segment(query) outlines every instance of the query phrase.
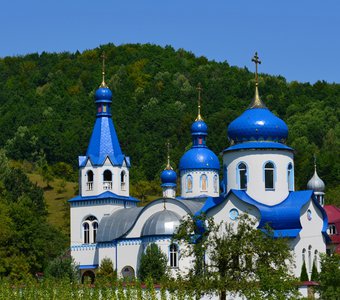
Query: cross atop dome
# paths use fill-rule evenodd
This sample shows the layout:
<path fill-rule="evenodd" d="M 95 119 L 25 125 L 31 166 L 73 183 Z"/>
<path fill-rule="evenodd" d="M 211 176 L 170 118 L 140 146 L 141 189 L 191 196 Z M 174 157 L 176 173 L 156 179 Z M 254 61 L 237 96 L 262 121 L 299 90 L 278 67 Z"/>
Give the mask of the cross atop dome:
<path fill-rule="evenodd" d="M 203 121 L 203 118 L 201 116 L 201 91 L 203 90 L 201 86 L 201 83 L 198 83 L 197 88 L 196 88 L 198 92 L 198 115 L 195 121 Z"/>
<path fill-rule="evenodd" d="M 251 61 L 255 63 L 255 95 L 253 100 L 249 108 L 266 108 L 265 104 L 264 104 L 260 98 L 258 88 L 258 65 L 262 63 L 261 62 L 258 56 L 258 54 L 256 51 L 255 54 Z"/>
<path fill-rule="evenodd" d="M 102 60 L 102 82 L 100 86 L 100 87 L 104 87 L 104 88 L 108 86 L 106 85 L 105 80 L 105 62 L 106 56 L 104 50 L 101 56 Z"/>
<path fill-rule="evenodd" d="M 172 166 L 171 168 L 170 159 L 170 144 L 168 140 L 167 145 L 167 165 L 165 169 L 166 170 L 173 170 Z"/>

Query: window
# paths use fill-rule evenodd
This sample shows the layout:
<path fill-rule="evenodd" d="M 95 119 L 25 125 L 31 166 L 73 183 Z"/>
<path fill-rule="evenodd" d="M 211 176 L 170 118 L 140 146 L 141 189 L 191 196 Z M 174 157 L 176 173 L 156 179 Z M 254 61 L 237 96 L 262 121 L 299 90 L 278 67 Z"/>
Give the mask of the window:
<path fill-rule="evenodd" d="M 314 263 L 317 269 L 318 269 L 318 250 L 315 250 L 314 253 Z"/>
<path fill-rule="evenodd" d="M 98 222 L 94 221 L 92 224 L 93 235 L 93 239 L 92 240 L 94 244 L 96 242 L 96 238 L 98 226 Z"/>
<path fill-rule="evenodd" d="M 86 221 L 83 225 L 84 233 L 84 244 L 88 244 L 90 241 L 89 225 Z"/>
<path fill-rule="evenodd" d="M 336 226 L 333 224 L 329 224 L 328 229 L 328 233 L 329 235 L 333 235 L 337 234 Z"/>
<path fill-rule="evenodd" d="M 169 256 L 170 262 L 170 267 L 176 268 L 177 266 L 178 268 L 178 246 L 175 244 L 171 244 L 169 248 L 170 252 L 170 258 Z"/>
<path fill-rule="evenodd" d="M 122 171 L 120 175 L 121 179 L 120 177 L 121 181 L 121 190 L 126 190 L 126 175 L 125 171 Z"/>
<path fill-rule="evenodd" d="M 83 227 L 83 240 L 84 244 L 89 244 L 94 243 L 96 242 L 96 238 L 98 226 L 98 222 L 97 218 L 93 216 L 88 216 L 84 221 L 82 225 Z"/>
<path fill-rule="evenodd" d="M 112 190 L 112 174 L 110 170 L 105 170 L 103 174 L 103 189 L 106 190 Z"/>
<path fill-rule="evenodd" d="M 305 255 L 306 257 L 306 251 L 305 247 L 302 251 L 302 263 L 304 263 L 306 258 Z"/>
<path fill-rule="evenodd" d="M 193 184 L 192 180 L 192 176 L 190 175 L 189 174 L 186 178 L 186 188 L 187 192 L 192 192 Z"/>
<path fill-rule="evenodd" d="M 312 247 L 313 246 L 309 245 L 308 250 L 308 272 L 311 273 L 312 269 Z"/>
<path fill-rule="evenodd" d="M 247 168 L 245 164 L 244 163 L 240 163 L 238 166 L 238 176 L 239 188 L 242 190 L 246 190 L 247 188 Z"/>
<path fill-rule="evenodd" d="M 289 191 L 294 191 L 294 174 L 293 167 L 291 163 L 288 164 L 287 173 L 288 187 Z"/>
<path fill-rule="evenodd" d="M 214 193 L 218 193 L 218 176 L 216 175 L 214 175 L 213 181 Z"/>
<path fill-rule="evenodd" d="M 200 179 L 200 183 L 201 191 L 207 191 L 207 175 L 203 174 L 202 174 Z"/>
<path fill-rule="evenodd" d="M 273 163 L 271 162 L 269 162 L 265 164 L 264 172 L 265 178 L 265 189 L 268 190 L 273 190 L 274 188 L 274 174 L 275 168 Z"/>
<path fill-rule="evenodd" d="M 87 189 L 88 191 L 92 191 L 93 189 L 93 177 L 94 179 L 93 171 L 89 170 L 87 173 Z"/>

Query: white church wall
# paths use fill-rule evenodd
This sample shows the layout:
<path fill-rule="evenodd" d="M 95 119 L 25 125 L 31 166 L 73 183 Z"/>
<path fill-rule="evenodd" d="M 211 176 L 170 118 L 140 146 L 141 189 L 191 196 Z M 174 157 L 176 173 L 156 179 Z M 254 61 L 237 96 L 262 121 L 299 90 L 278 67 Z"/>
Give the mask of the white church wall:
<path fill-rule="evenodd" d="M 227 192 L 231 189 L 240 189 L 238 170 L 238 165 L 243 162 L 247 167 L 247 186 L 246 191 L 248 195 L 258 201 L 268 205 L 274 205 L 280 203 L 287 197 L 289 192 L 288 175 L 288 166 L 291 162 L 294 171 L 293 153 L 291 151 L 275 150 L 242 150 L 244 151 L 225 152 L 223 158 L 223 164 L 227 169 Z M 274 177 L 274 189 L 265 189 L 264 170 L 264 165 L 268 162 L 273 162 L 275 166 Z"/>
<path fill-rule="evenodd" d="M 118 242 L 117 245 L 116 252 L 117 250 L 117 258 L 116 262 L 117 270 L 117 275 L 121 277 L 123 276 L 122 272 L 124 268 L 130 267 L 133 268 L 134 274 L 136 277 L 138 272 L 137 267 L 138 269 L 138 263 L 140 256 L 141 242 L 138 238 L 137 240 L 123 240 Z"/>
<path fill-rule="evenodd" d="M 219 177 L 217 171 L 209 170 L 205 170 L 190 170 L 182 171 L 180 177 L 181 175 L 181 197 L 190 198 L 199 196 L 204 195 L 215 197 L 219 197 Z M 202 175 L 206 175 L 207 177 L 206 185 L 202 184 Z M 192 178 L 192 184 L 191 189 L 187 182 L 190 174 Z M 216 180 L 214 181 L 215 176 L 216 176 Z"/>
<path fill-rule="evenodd" d="M 75 263 L 81 266 L 88 265 L 97 265 L 99 264 L 98 255 L 98 250 L 96 246 L 96 244 L 91 244 L 89 245 L 84 245 L 73 247 L 71 247 L 71 255 L 74 259 Z"/>
<path fill-rule="evenodd" d="M 291 245 L 294 250 L 295 262 L 296 267 L 295 270 L 295 275 L 299 277 L 301 273 L 301 269 L 303 262 L 303 256 L 305 257 L 305 261 L 308 275 L 311 276 L 313 262 L 316 256 L 316 266 L 320 272 L 320 264 L 319 255 L 326 252 L 326 246 L 324 238 L 321 233 L 323 226 L 323 217 L 321 212 L 319 208 L 311 200 L 302 208 L 301 213 L 300 221 L 302 228 L 299 235 L 296 239 L 291 242 Z M 303 255 L 303 249 L 305 249 L 305 255 Z"/>
<path fill-rule="evenodd" d="M 116 248 L 115 244 L 111 243 L 99 243 L 101 244 L 97 244 L 98 250 L 98 263 L 100 267 L 102 260 L 106 258 L 111 259 L 113 266 L 114 270 L 116 267 Z"/>
<path fill-rule="evenodd" d="M 83 223 L 88 216 L 94 216 L 98 220 L 98 224 L 104 215 L 107 215 L 119 209 L 123 209 L 125 205 L 121 204 L 98 204 L 99 201 L 103 202 L 104 200 L 95 200 L 91 201 L 86 201 L 86 203 L 71 203 L 70 213 L 71 221 L 70 227 L 71 231 L 71 245 L 76 245 L 83 244 L 84 242 L 83 227 Z"/>

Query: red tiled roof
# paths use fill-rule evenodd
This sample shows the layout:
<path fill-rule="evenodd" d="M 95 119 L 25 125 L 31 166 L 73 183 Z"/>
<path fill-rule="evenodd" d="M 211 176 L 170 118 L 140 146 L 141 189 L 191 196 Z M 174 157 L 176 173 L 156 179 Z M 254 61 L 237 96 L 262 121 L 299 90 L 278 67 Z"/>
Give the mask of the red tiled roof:
<path fill-rule="evenodd" d="M 327 214 L 328 219 L 328 223 L 340 223 L 340 208 L 337 207 L 333 205 L 325 205 L 324 208 Z"/>

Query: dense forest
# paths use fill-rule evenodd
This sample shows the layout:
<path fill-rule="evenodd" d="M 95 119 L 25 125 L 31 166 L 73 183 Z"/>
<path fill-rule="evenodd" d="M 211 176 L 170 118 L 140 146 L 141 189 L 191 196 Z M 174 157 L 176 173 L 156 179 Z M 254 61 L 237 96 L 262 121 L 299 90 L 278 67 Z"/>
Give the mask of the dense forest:
<path fill-rule="evenodd" d="M 72 53 L 46 53 L 0 58 L 0 147 L 5 149 L 7 156 L 12 159 L 36 162 L 45 156 L 49 166 L 62 162 L 69 164 L 76 170 L 78 155 L 85 154 L 95 118 L 94 93 L 101 81 L 101 55 L 104 50 L 106 55 L 106 82 L 113 92 L 112 115 L 124 154 L 131 156 L 132 166 L 130 176 L 133 185 L 147 181 L 158 181 L 160 171 L 165 167 L 167 139 L 172 144 L 171 155 L 172 165 L 176 167 L 182 154 L 191 145 L 190 126 L 197 114 L 197 84 L 201 82 L 203 89 L 202 95 L 203 101 L 202 114 L 209 127 L 208 146 L 219 155 L 229 144 L 226 132 L 228 124 L 248 107 L 254 92 L 254 73 L 245 68 L 231 66 L 226 62 L 220 63 L 196 56 L 182 49 L 176 50 L 170 46 L 163 47 L 147 44 L 129 44 L 118 46 L 107 44 L 95 49 Z M 340 203 L 340 125 L 339 120 L 340 84 L 330 84 L 320 80 L 314 84 L 285 81 L 284 77 L 260 74 L 260 92 L 262 99 L 268 107 L 289 125 L 288 145 L 295 149 L 296 189 L 303 189 L 313 173 L 313 155 L 317 155 L 318 174 L 326 182 L 326 203 Z"/>

